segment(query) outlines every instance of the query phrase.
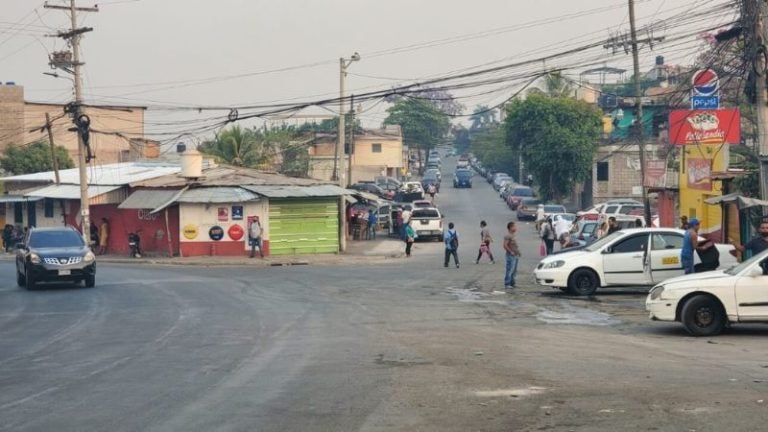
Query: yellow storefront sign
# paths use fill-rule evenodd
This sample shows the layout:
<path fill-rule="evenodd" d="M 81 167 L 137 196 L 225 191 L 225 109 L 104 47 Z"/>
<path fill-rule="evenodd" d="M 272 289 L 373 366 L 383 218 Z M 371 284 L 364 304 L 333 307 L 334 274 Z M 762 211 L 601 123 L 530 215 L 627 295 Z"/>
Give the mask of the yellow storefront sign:
<path fill-rule="evenodd" d="M 183 227 L 183 234 L 185 238 L 189 240 L 193 240 L 198 236 L 199 232 L 198 228 L 196 225 L 192 224 L 188 224 Z"/>

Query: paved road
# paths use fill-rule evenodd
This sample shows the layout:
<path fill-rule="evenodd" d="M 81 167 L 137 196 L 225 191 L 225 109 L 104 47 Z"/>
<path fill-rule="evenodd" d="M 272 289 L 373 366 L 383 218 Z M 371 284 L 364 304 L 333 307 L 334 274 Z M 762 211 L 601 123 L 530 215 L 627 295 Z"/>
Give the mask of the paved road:
<path fill-rule="evenodd" d="M 768 397 L 768 326 L 738 327 L 722 337 L 707 339 L 689 338 L 678 325 L 648 322 L 642 309 L 643 290 L 610 290 L 593 299 L 576 299 L 532 285 L 530 270 L 538 260 L 538 241 L 530 226 L 521 226 L 520 237 L 525 253 L 521 266 L 521 289 L 513 294 L 493 294 L 502 287 L 502 264 L 473 264 L 479 237 L 479 219 L 487 219 L 498 241 L 511 215 L 488 185 L 477 178 L 474 189 L 452 190 L 448 171 L 439 201 L 449 220 L 456 222 L 462 236 L 461 269 L 443 268 L 441 243 L 418 243 L 411 258 L 357 266 L 309 266 L 282 268 L 204 268 L 100 266 L 97 289 L 57 286 L 29 293 L 14 286 L 12 264 L 0 262 L 0 273 L 8 275 L 0 284 L 0 430 L 17 431 L 475 431 L 762 430 Z"/>

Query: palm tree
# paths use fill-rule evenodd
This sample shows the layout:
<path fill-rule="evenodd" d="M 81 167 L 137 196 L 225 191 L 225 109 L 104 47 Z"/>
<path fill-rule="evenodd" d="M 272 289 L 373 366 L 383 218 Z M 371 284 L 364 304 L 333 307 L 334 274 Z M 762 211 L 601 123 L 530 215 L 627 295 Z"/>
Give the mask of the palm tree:
<path fill-rule="evenodd" d="M 496 122 L 496 113 L 495 109 L 492 109 L 485 105 L 478 105 L 474 110 L 471 116 L 469 117 L 472 122 L 470 129 L 474 131 L 482 129 Z"/>
<path fill-rule="evenodd" d="M 574 87 L 570 81 L 562 75 L 562 72 L 558 71 L 550 72 L 543 76 L 542 80 L 543 82 L 543 89 L 536 87 L 532 88 L 528 93 L 543 93 L 550 97 L 574 97 Z"/>
<path fill-rule="evenodd" d="M 214 156 L 221 161 L 236 166 L 252 166 L 255 152 L 257 145 L 253 132 L 235 125 L 229 129 L 223 130 L 216 134 L 214 140 L 204 142 L 200 147 L 201 152 Z"/>

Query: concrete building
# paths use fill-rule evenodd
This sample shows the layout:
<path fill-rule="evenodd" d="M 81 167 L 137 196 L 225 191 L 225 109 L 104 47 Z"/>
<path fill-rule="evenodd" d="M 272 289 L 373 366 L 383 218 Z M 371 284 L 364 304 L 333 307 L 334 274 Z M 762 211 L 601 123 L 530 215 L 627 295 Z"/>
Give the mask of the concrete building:
<path fill-rule="evenodd" d="M 76 133 L 68 130 L 73 127 L 72 118 L 64 112 L 66 104 L 39 103 L 26 101 L 22 85 L 0 85 L 0 151 L 4 151 L 8 146 L 29 144 L 36 141 L 49 141 L 46 129 L 46 113 L 50 114 L 55 145 L 66 148 L 72 159 L 77 163 L 78 148 Z M 133 106 L 100 106 L 98 107 L 84 107 L 83 112 L 90 117 L 92 130 L 91 139 L 91 147 L 96 157 L 95 164 L 106 164 L 131 161 L 143 158 L 150 158 L 158 153 L 159 144 L 144 140 L 144 121 L 145 107 Z"/>

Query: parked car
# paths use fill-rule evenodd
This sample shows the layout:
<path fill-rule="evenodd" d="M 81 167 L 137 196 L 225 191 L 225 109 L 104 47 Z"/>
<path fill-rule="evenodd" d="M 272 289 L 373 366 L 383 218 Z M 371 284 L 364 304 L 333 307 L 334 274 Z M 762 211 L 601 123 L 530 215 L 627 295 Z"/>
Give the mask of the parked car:
<path fill-rule="evenodd" d="M 590 244 L 597 240 L 597 232 L 599 225 L 596 221 L 586 220 L 580 220 L 576 223 L 572 238 L 581 246 L 585 246 Z"/>
<path fill-rule="evenodd" d="M 416 200 L 411 203 L 414 209 L 415 208 L 431 208 L 435 207 L 433 203 L 431 201 L 427 200 Z"/>
<path fill-rule="evenodd" d="M 525 198 L 535 197 L 535 194 L 532 188 L 518 185 L 510 188 L 506 196 L 506 201 L 508 205 L 511 210 L 516 210 L 520 202 Z"/>
<path fill-rule="evenodd" d="M 473 174 L 471 170 L 467 169 L 460 169 L 455 171 L 453 181 L 453 188 L 472 188 L 472 180 Z"/>
<path fill-rule="evenodd" d="M 54 228 L 31 228 L 25 241 L 17 245 L 16 254 L 16 270 L 17 282 L 19 286 L 24 286 L 29 290 L 34 290 L 39 282 L 69 282 L 78 283 L 82 281 L 86 287 L 93 287 L 95 283 L 96 270 L 95 255 L 85 243 L 80 233 L 71 227 L 56 227 Z"/>
<path fill-rule="evenodd" d="M 442 216 L 440 212 L 437 208 L 416 208 L 412 211 L 411 218 L 411 226 L 417 234 L 418 240 L 427 239 L 434 239 L 442 242 L 443 232 L 443 227 Z"/>
<path fill-rule="evenodd" d="M 373 183 L 359 182 L 349 186 L 348 189 L 356 190 L 370 193 L 384 199 L 390 199 L 394 197 L 394 192 L 390 192 L 385 190 Z"/>
<path fill-rule="evenodd" d="M 523 198 L 517 208 L 517 219 L 521 221 L 524 220 L 536 220 L 538 206 L 543 202 L 536 198 Z"/>
<path fill-rule="evenodd" d="M 652 320 L 680 322 L 689 333 L 695 336 L 711 336 L 720 333 L 724 327 L 733 323 L 757 322 L 768 323 L 768 250 L 724 271 L 714 271 L 692 274 L 665 280 L 651 289 L 645 303 L 646 308 Z"/>
<path fill-rule="evenodd" d="M 503 185 L 505 182 L 508 183 L 513 183 L 513 179 L 509 176 L 505 174 L 500 174 L 502 175 L 495 175 L 495 179 L 494 179 L 492 184 L 494 188 L 494 190 L 498 191 Z"/>
<path fill-rule="evenodd" d="M 581 250 L 545 257 L 533 272 L 538 284 L 567 290 L 578 295 L 592 295 L 599 287 L 616 286 L 649 286 L 683 274 L 680 256 L 685 231 L 677 229 L 657 228 L 634 228 L 615 232 L 598 240 Z M 720 266 L 726 268 L 736 263 L 735 257 L 730 252 L 735 248 L 731 245 L 715 244 L 720 254 Z M 697 255 L 694 260 L 701 262 Z"/>
<path fill-rule="evenodd" d="M 544 214 L 545 218 L 549 218 L 550 217 L 554 214 L 563 213 L 567 213 L 567 212 L 566 208 L 562 205 L 552 204 L 544 204 Z"/>

